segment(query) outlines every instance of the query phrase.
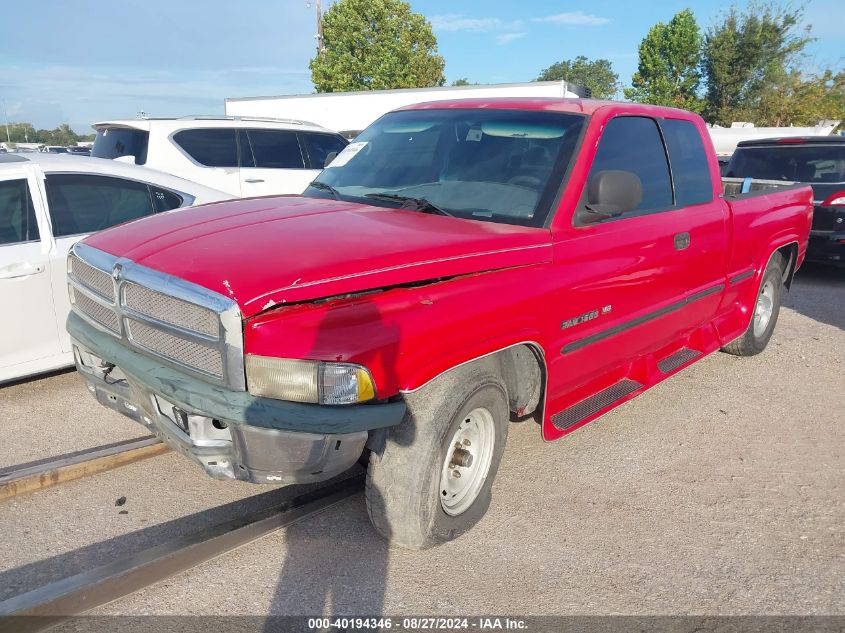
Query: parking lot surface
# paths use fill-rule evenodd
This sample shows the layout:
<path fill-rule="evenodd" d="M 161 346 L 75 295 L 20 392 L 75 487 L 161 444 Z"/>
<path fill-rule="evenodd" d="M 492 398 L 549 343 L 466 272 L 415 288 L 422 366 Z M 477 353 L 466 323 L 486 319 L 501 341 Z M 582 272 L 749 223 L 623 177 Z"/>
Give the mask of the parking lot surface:
<path fill-rule="evenodd" d="M 512 425 L 489 513 L 474 530 L 452 543 L 420 553 L 390 547 L 370 528 L 360 493 L 310 519 L 95 611 L 100 614 L 490 614 L 845 614 L 845 314 L 845 273 L 811 268 L 802 272 L 785 300 L 776 332 L 766 352 L 750 359 L 714 354 L 593 423 L 555 443 L 543 443 L 533 422 Z M 9 595 L 244 511 L 262 494 L 289 495 L 292 491 L 211 480 L 186 459 L 170 454 L 11 501 L 0 506 L 0 523 L 5 545 L 0 552 L 0 585 Z M 98 406 L 73 374 L 65 374 L 0 389 L 0 421 L 4 429 L 3 465 L 143 434 L 142 428 Z M 125 507 L 113 505 L 118 496 L 127 496 Z"/>

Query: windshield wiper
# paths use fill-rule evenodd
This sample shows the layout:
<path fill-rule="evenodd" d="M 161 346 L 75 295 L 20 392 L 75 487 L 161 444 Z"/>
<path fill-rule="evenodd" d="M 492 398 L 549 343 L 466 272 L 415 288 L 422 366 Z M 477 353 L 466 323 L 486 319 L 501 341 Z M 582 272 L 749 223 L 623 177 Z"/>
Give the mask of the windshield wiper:
<path fill-rule="evenodd" d="M 454 217 L 452 213 L 438 206 L 425 198 L 419 198 L 387 193 L 369 193 L 364 195 L 366 197 L 379 200 L 402 202 L 400 208 L 408 208 L 425 212 L 430 212 L 450 217 Z M 409 204 L 414 206 L 411 207 L 405 206 Z"/>
<path fill-rule="evenodd" d="M 314 180 L 308 185 L 316 189 L 330 192 L 334 197 L 335 199 L 339 200 L 341 199 L 339 191 L 330 185 L 321 181 Z"/>

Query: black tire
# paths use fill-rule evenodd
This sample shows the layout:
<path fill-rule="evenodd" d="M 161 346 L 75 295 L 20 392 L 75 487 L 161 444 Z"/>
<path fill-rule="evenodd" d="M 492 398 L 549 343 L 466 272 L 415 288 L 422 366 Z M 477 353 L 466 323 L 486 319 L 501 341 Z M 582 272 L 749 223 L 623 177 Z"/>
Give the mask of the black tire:
<path fill-rule="evenodd" d="M 454 369 L 418 391 L 407 395 L 408 412 L 403 422 L 390 430 L 382 454 L 372 453 L 367 474 L 366 497 L 368 513 L 373 525 L 380 534 L 393 543 L 412 549 L 424 549 L 456 538 L 474 526 L 484 515 L 491 501 L 491 489 L 505 446 L 509 419 L 508 398 L 497 360 L 491 358 Z M 440 498 L 441 473 L 446 456 L 454 451 L 451 441 L 458 427 L 472 411 L 479 408 L 486 409 L 492 415 L 494 438 L 490 465 L 485 479 L 472 504 L 456 516 L 445 513 Z"/>
<path fill-rule="evenodd" d="M 761 279 L 754 310 L 748 327 L 743 335 L 721 348 L 723 352 L 739 356 L 752 356 L 760 353 L 765 349 L 773 333 L 778 318 L 783 288 L 783 281 L 785 261 L 781 253 L 776 253 L 771 259 Z M 757 304 L 761 299 L 762 292 L 767 283 L 772 283 L 774 293 L 772 311 L 768 324 L 762 332 L 755 334 L 755 315 Z"/>

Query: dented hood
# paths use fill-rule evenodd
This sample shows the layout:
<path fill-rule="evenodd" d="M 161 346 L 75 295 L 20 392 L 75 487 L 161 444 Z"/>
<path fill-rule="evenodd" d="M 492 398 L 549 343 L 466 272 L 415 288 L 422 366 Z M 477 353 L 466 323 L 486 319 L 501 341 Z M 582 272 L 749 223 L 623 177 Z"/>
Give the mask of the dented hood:
<path fill-rule="evenodd" d="M 332 200 L 296 197 L 272 197 L 229 201 L 160 214 L 98 233 L 84 240 L 90 246 L 186 280 L 235 299 L 246 318 L 280 304 L 310 300 L 394 285 L 542 262 L 551 261 L 551 243 L 549 230 L 446 217 L 409 210 L 385 208 Z"/>

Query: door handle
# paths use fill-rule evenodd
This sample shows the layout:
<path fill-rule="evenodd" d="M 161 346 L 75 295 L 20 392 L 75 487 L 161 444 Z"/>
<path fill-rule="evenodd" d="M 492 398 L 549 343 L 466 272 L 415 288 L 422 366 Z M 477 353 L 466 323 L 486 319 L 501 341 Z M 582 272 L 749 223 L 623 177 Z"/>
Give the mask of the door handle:
<path fill-rule="evenodd" d="M 261 183 L 265 181 L 263 179 L 253 178 L 244 179 L 246 183 Z"/>
<path fill-rule="evenodd" d="M 0 279 L 11 279 L 29 276 L 36 274 L 43 273 L 46 267 L 42 264 L 34 265 L 30 263 L 14 263 L 0 268 Z"/>
<path fill-rule="evenodd" d="M 682 232 L 674 235 L 674 248 L 677 250 L 684 250 L 690 246 L 690 236 L 689 232 Z"/>

